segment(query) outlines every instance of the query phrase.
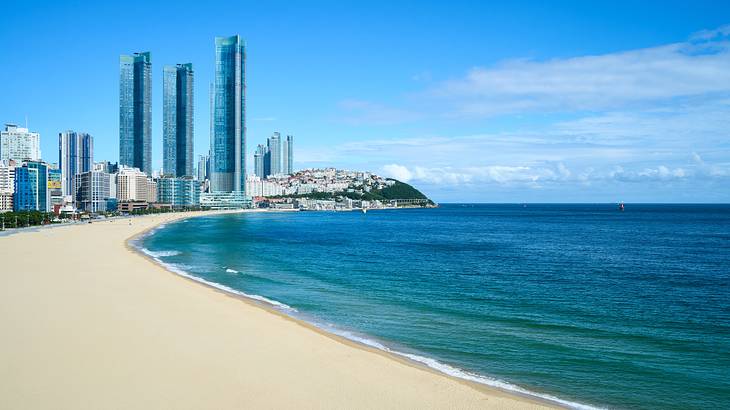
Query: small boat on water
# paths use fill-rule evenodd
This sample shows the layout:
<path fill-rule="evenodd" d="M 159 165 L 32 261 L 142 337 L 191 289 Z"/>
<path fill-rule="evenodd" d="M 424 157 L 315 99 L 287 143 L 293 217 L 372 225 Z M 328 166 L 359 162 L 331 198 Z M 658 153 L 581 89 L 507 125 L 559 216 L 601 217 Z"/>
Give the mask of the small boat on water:
<path fill-rule="evenodd" d="M 622 202 L 620 203 L 619 204 L 619 211 L 623 212 L 624 210 L 624 203 Z"/>
<path fill-rule="evenodd" d="M 366 213 L 367 211 L 367 209 L 365 208 L 363 208 L 361 209 L 362 213 Z"/>

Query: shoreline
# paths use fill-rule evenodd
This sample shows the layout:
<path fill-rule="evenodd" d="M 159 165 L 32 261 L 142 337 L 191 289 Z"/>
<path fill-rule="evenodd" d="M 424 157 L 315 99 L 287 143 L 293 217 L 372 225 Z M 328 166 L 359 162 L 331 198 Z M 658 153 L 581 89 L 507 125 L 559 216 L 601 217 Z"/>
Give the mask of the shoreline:
<path fill-rule="evenodd" d="M 4 365 L 0 370 L 0 406 L 12 408 L 79 408 L 132 407 L 169 407 L 180 408 L 261 406 L 268 407 L 372 407 L 390 408 L 417 407 L 555 408 L 561 404 L 459 379 L 404 358 L 336 335 L 252 299 L 232 294 L 171 271 L 128 243 L 163 225 L 188 218 L 242 211 L 135 216 L 131 227 L 124 218 L 31 231 L 18 231 L 0 238 L 1 246 L 15 256 L 0 277 L 0 323 L 8 334 L 0 343 Z M 88 243 L 86 254 L 69 255 L 51 246 L 61 244 L 72 247 Z M 248 395 L 244 392 L 270 392 L 264 397 Z M 34 259 L 34 247 L 47 257 Z M 203 379 L 188 376 L 205 375 Z"/>

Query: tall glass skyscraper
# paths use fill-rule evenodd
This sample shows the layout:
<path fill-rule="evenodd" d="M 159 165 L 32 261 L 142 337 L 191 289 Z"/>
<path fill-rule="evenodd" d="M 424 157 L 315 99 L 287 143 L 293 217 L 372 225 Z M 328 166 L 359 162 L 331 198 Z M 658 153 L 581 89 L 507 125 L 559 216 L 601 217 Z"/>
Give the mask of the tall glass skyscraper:
<path fill-rule="evenodd" d="M 193 71 L 192 64 L 179 64 L 175 66 L 165 66 L 163 70 L 163 174 L 167 176 L 180 177 L 193 177 L 193 86 Z"/>
<path fill-rule="evenodd" d="M 291 135 L 287 135 L 285 143 L 283 146 L 283 173 L 287 175 L 293 174 L 293 141 L 294 137 Z"/>
<path fill-rule="evenodd" d="M 81 173 L 91 171 L 93 166 L 93 139 L 91 135 L 86 133 L 79 133 L 69 130 L 59 134 L 59 166 L 61 173 L 62 194 L 65 196 L 74 195 L 75 191 L 74 185 L 74 176 Z"/>
<path fill-rule="evenodd" d="M 265 178 L 266 176 L 264 173 L 265 168 L 264 165 L 265 156 L 266 152 L 266 148 L 261 144 L 259 144 L 255 152 L 254 157 L 254 175 L 260 178 Z"/>
<path fill-rule="evenodd" d="M 119 147 L 120 151 L 119 164 L 128 166 L 135 167 L 150 175 L 152 170 L 151 155 L 151 139 L 152 135 L 151 122 L 151 59 L 149 51 L 132 55 L 120 55 L 120 143 Z"/>
<path fill-rule="evenodd" d="M 279 132 L 275 132 L 267 141 L 268 145 L 268 149 L 270 153 L 270 175 L 278 175 L 282 173 L 281 150 L 281 138 Z"/>
<path fill-rule="evenodd" d="M 239 36 L 235 35 L 231 37 L 215 37 L 215 46 L 216 63 L 215 70 L 214 97 L 213 134 L 211 144 L 211 175 L 210 179 L 212 192 L 241 192 L 245 194 L 246 152 L 246 132 L 245 109 L 246 92 L 245 73 L 245 44 Z"/>

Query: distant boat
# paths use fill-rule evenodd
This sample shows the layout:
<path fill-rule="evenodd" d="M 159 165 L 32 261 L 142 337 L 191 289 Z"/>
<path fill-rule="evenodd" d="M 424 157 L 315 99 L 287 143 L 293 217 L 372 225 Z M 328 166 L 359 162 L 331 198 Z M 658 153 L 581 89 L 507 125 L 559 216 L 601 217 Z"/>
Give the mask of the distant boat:
<path fill-rule="evenodd" d="M 622 201 L 619 205 L 619 210 L 623 212 L 624 210 L 624 204 Z"/>
<path fill-rule="evenodd" d="M 367 211 L 367 209 L 365 208 L 363 208 L 361 209 L 362 213 L 366 213 Z"/>

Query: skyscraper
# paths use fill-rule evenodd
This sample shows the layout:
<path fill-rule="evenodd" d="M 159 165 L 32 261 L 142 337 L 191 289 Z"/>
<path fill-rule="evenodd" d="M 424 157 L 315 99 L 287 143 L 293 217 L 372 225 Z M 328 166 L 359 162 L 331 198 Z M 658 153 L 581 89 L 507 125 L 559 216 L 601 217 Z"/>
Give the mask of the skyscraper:
<path fill-rule="evenodd" d="M 41 157 L 40 144 L 40 135 L 36 132 L 31 132 L 26 128 L 19 127 L 14 124 L 5 124 L 5 130 L 0 131 L 0 160 L 13 160 L 17 162 L 21 162 L 26 160 L 39 161 Z"/>
<path fill-rule="evenodd" d="M 270 153 L 270 175 L 276 175 L 281 174 L 282 170 L 281 155 L 281 138 L 279 132 L 274 132 L 272 136 L 267 140 L 268 145 L 268 149 Z"/>
<path fill-rule="evenodd" d="M 92 136 L 86 133 L 79 133 L 69 130 L 59 134 L 59 167 L 61 171 L 61 186 L 63 196 L 74 195 L 76 191 L 74 187 L 74 176 L 81 173 L 91 171 L 93 167 L 93 140 Z"/>
<path fill-rule="evenodd" d="M 180 177 L 193 177 L 193 73 L 192 64 L 179 64 L 175 66 L 165 66 L 163 70 L 163 174 L 167 176 Z"/>
<path fill-rule="evenodd" d="M 120 55 L 120 62 L 120 142 L 119 147 L 120 151 L 119 164 L 139 168 L 148 175 L 152 173 L 151 152 L 151 141 L 152 135 L 151 122 L 151 60 L 149 51 L 132 55 Z"/>
<path fill-rule="evenodd" d="M 245 44 L 238 35 L 230 37 L 215 37 L 215 52 L 216 58 L 214 92 L 213 136 L 211 143 L 211 192 L 240 192 L 245 194 L 246 148 L 246 132 L 245 109 L 246 92 L 245 73 Z"/>
<path fill-rule="evenodd" d="M 287 135 L 285 143 L 283 146 L 283 173 L 287 175 L 293 174 L 293 141 L 294 137 L 291 135 Z"/>
<path fill-rule="evenodd" d="M 254 157 L 254 174 L 258 177 L 263 179 L 266 175 L 264 173 L 264 162 L 266 153 L 266 149 L 264 145 L 259 144 L 255 152 Z"/>
<path fill-rule="evenodd" d="M 198 181 L 204 181 L 209 178 L 209 170 L 210 164 L 209 155 L 199 155 L 198 163 L 197 176 Z"/>

